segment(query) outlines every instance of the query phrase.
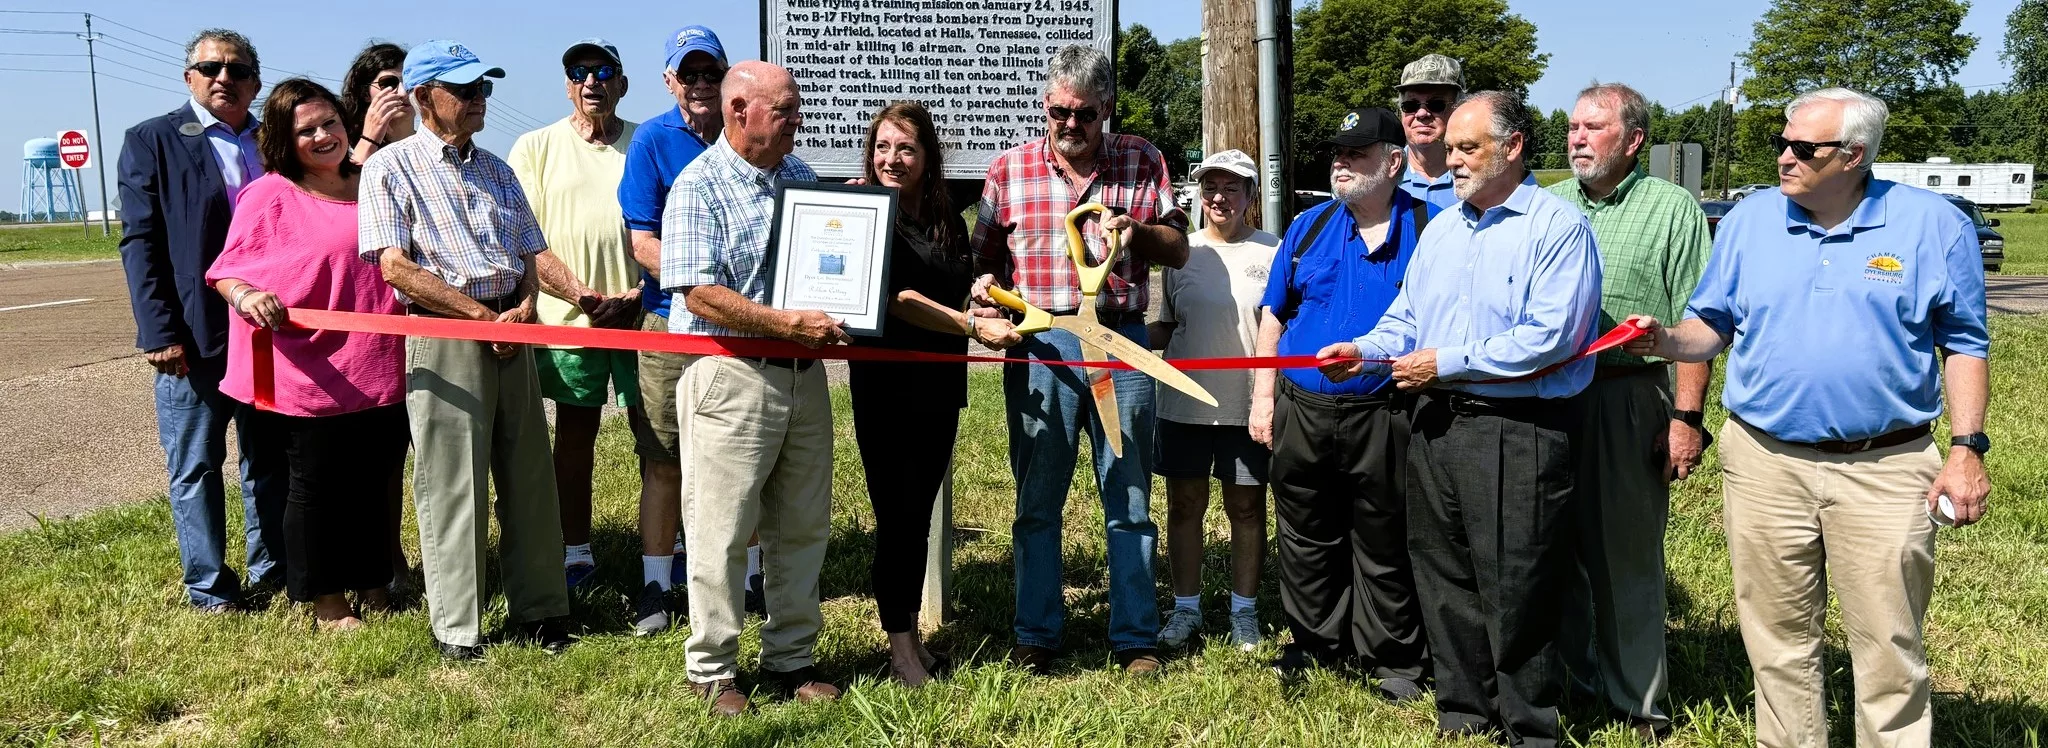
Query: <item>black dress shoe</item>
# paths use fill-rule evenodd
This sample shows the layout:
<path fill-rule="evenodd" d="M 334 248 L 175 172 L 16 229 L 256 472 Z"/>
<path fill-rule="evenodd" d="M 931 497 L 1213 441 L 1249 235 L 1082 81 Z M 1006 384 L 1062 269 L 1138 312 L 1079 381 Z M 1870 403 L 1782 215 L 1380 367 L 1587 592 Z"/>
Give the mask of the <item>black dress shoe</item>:
<path fill-rule="evenodd" d="M 744 612 L 757 615 L 766 616 L 765 596 L 765 583 L 763 575 L 756 574 L 748 577 L 746 590 L 744 596 Z"/>
<path fill-rule="evenodd" d="M 1042 676 L 1050 674 L 1059 652 L 1049 648 L 1020 644 L 1014 646 L 1008 659 L 1011 664 L 1024 670 L 1030 674 Z"/>
<path fill-rule="evenodd" d="M 1376 692 L 1383 698 L 1394 703 L 1404 703 L 1422 699 L 1425 695 L 1424 689 L 1414 681 L 1403 678 L 1388 678 L 1382 680 L 1375 688 Z"/>
<path fill-rule="evenodd" d="M 1290 644 L 1283 648 L 1279 657 L 1272 661 L 1271 667 L 1283 683 L 1291 683 L 1298 682 L 1306 678 L 1309 670 L 1316 668 L 1327 668 L 1331 665 L 1305 648 Z"/>
<path fill-rule="evenodd" d="M 454 662 L 463 662 L 479 660 L 483 655 L 483 648 L 479 646 L 468 646 L 451 644 L 436 640 L 437 649 L 442 659 Z"/>
<path fill-rule="evenodd" d="M 574 641 L 561 621 L 551 620 L 534 621 L 521 624 L 516 638 L 520 641 L 536 645 L 548 654 L 558 654 L 566 650 Z"/>

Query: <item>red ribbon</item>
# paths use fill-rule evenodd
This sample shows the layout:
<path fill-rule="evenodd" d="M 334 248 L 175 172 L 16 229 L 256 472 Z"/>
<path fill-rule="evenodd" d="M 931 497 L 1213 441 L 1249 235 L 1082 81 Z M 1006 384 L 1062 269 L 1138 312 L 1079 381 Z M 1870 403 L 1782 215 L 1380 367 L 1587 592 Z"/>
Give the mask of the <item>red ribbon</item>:
<path fill-rule="evenodd" d="M 287 308 L 289 329 L 325 330 L 537 345 L 555 345 L 686 354 L 857 361 L 952 363 L 1015 363 L 1023 361 L 1006 357 L 933 353 L 860 346 L 830 346 L 813 349 L 794 342 L 774 339 L 687 335 L 649 331 L 506 323 L 419 316 L 378 314 Z M 1297 356 L 1172 359 L 1167 362 L 1184 371 L 1268 368 L 1276 369 L 1311 368 L 1338 362 L 1392 363 L 1384 359 L 1324 359 L 1303 355 Z M 269 330 L 258 327 L 252 341 L 252 371 L 255 404 L 261 409 L 274 410 L 273 347 Z M 1583 353 L 1521 379 L 1540 377 L 1577 360 L 1614 348 L 1642 333 L 1640 329 L 1624 324 L 1605 334 Z M 1131 365 L 1115 360 L 1100 362 L 1034 360 L 1045 365 L 1132 370 Z"/>

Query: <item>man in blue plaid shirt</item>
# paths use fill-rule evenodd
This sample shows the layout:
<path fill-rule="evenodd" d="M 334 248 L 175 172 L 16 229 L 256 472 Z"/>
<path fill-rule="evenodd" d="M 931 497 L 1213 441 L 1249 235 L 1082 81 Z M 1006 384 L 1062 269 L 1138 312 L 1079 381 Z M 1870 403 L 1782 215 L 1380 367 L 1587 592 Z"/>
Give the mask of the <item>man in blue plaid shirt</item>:
<path fill-rule="evenodd" d="M 814 666 L 813 649 L 822 620 L 817 586 L 829 536 L 833 424 L 825 372 L 813 359 L 686 356 L 677 389 L 679 444 L 685 479 L 682 484 L 691 632 L 686 648 L 691 687 L 720 715 L 737 716 L 747 709 L 746 689 L 736 687 L 738 641 L 742 628 L 746 543 L 757 529 L 761 538 L 767 622 L 761 629 L 760 667 L 768 689 L 802 701 L 833 700 L 841 693 Z M 663 208 L 660 279 L 681 303 L 671 306 L 670 331 L 684 334 L 780 338 L 816 347 L 850 341 L 838 322 L 819 310 L 777 310 L 766 305 L 770 267 L 765 261 L 776 190 L 780 183 L 815 181 L 813 170 L 791 155 L 802 120 L 800 91 L 787 69 L 754 60 L 730 68 L 721 92 L 725 126 L 722 137 L 678 175 Z"/>
<path fill-rule="evenodd" d="M 558 620 L 570 614 L 567 587 L 559 563 L 562 533 L 547 431 L 532 354 L 528 346 L 408 336 L 408 405 L 415 455 L 415 491 L 431 625 L 444 658 L 473 660 L 481 654 L 486 527 L 492 512 L 490 489 L 495 472 L 503 586 L 511 623 L 551 653 L 571 643 Z M 363 166 L 359 203 L 359 253 L 364 260 L 375 262 L 413 315 L 531 324 L 538 285 L 535 256 L 547 250 L 546 240 L 510 166 L 471 140 L 482 127 L 492 83 L 504 70 L 483 65 L 463 44 L 440 39 L 417 46 L 407 54 L 402 80 L 423 118 L 420 132 L 380 150 Z"/>

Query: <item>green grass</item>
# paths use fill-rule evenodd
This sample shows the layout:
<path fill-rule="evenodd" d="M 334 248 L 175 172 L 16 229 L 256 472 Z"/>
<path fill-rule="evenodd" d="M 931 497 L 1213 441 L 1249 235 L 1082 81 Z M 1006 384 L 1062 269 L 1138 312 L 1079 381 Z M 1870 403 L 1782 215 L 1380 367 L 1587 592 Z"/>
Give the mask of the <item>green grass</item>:
<path fill-rule="evenodd" d="M 2005 237 L 2006 259 L 2000 273 L 2006 275 L 2048 275 L 2048 213 L 2005 212 L 1989 215 L 2000 221 L 2000 226 L 1993 229 Z"/>
<path fill-rule="evenodd" d="M 101 227 L 96 222 L 85 228 L 74 226 L 28 227 L 0 227 L 0 265 L 30 262 L 108 260 L 117 258 L 121 226 L 112 224 L 112 235 L 103 237 Z"/>
<path fill-rule="evenodd" d="M 834 395 L 840 422 L 832 548 L 822 579 L 827 621 L 817 649 L 827 671 L 854 685 L 845 701 L 830 705 L 766 704 L 744 720 L 718 721 L 704 716 L 685 685 L 683 631 L 641 641 L 626 635 L 625 592 L 638 582 L 631 447 L 623 423 L 609 423 L 600 441 L 596 545 L 601 567 L 597 590 L 576 601 L 586 638 L 559 658 L 518 646 L 496 649 L 481 663 L 454 666 L 437 660 L 423 611 L 375 619 L 368 631 L 319 637 L 306 611 L 281 601 L 253 615 L 209 616 L 185 609 L 167 504 L 160 497 L 0 538 L 0 744 L 288 745 L 1067 746 L 1431 746 L 1433 715 L 1428 705 L 1389 706 L 1347 677 L 1319 673 L 1298 690 L 1281 691 L 1260 659 L 1219 646 L 1174 661 L 1160 681 L 1130 681 L 1107 667 L 1104 548 L 1095 493 L 1080 482 L 1069 505 L 1066 541 L 1070 655 L 1053 678 L 1029 678 L 1001 664 L 1012 606 L 1008 532 L 1012 502 L 997 372 L 977 367 L 957 457 L 957 618 L 932 640 L 967 665 L 956 676 L 917 691 L 874 680 L 886 662 L 866 579 L 872 527 L 842 390 Z M 1995 510 L 1982 526 L 1942 532 L 1927 640 L 1935 686 L 1937 746 L 2029 746 L 2048 733 L 2048 462 L 2036 450 L 2048 437 L 2048 399 L 2030 395 L 2048 375 L 2048 319 L 1998 317 L 1992 432 L 2002 447 L 1990 457 Z M 1668 544 L 1672 702 L 1680 748 L 1752 746 L 1750 676 L 1736 626 L 1720 520 L 1717 457 L 1710 453 L 1704 472 L 1675 490 Z M 1852 740 L 1848 648 L 1837 620 L 1828 627 L 1827 675 L 1835 745 Z M 1221 510 L 1211 510 L 1206 585 L 1212 601 L 1225 594 L 1227 547 Z M 1579 709 L 1568 718 L 1573 735 L 1584 745 L 1631 746 L 1636 741 Z M 1261 608 L 1270 629 L 1280 626 L 1280 610 L 1270 565 Z M 1163 489 L 1155 484 L 1154 517 L 1164 518 Z"/>
<path fill-rule="evenodd" d="M 1545 187 L 1572 178 L 1572 173 L 1570 169 L 1539 169 L 1533 171 L 1539 185 Z"/>

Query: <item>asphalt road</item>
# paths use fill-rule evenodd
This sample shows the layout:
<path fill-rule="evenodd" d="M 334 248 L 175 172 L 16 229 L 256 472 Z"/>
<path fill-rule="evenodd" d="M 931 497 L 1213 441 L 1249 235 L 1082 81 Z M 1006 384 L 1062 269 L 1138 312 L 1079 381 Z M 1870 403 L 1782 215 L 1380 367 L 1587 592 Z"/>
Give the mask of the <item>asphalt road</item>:
<path fill-rule="evenodd" d="M 61 518 L 111 504 L 159 496 L 165 477 L 152 406 L 152 372 L 134 348 L 134 331 L 120 266 L 116 261 L 60 265 L 28 266 L 0 271 L 0 435 L 0 464 L 9 468 L 0 472 L 0 533 L 34 525 L 33 515 Z M 2048 276 L 1989 278 L 1989 304 L 1996 313 L 2048 314 Z M 844 366 L 835 362 L 827 371 L 835 382 L 844 380 Z"/>

